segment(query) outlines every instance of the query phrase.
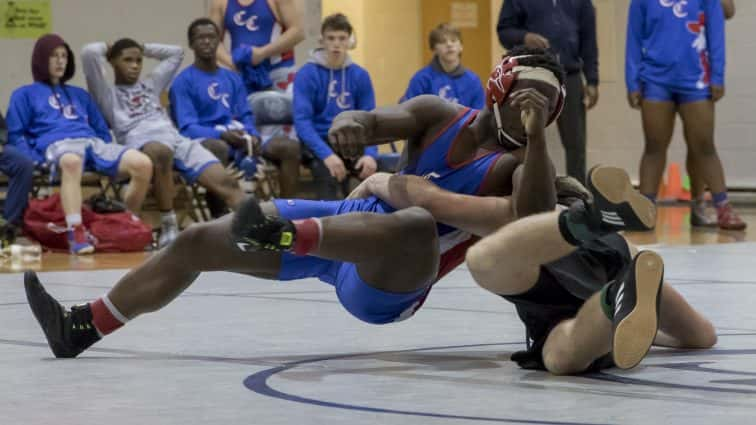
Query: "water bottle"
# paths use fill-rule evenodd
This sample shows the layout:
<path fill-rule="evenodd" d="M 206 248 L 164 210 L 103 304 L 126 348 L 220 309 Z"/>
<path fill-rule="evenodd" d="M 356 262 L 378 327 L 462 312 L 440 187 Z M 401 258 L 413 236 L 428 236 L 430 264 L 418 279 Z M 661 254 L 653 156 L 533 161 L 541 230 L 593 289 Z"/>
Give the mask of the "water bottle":
<path fill-rule="evenodd" d="M 9 253 L 12 262 L 20 262 L 29 263 L 41 261 L 42 250 L 40 245 L 28 245 L 12 244 L 6 249 Z"/>
<path fill-rule="evenodd" d="M 257 172 L 257 158 L 250 156 L 245 156 L 241 161 L 239 165 L 240 170 L 242 171 L 246 180 L 252 180 Z"/>

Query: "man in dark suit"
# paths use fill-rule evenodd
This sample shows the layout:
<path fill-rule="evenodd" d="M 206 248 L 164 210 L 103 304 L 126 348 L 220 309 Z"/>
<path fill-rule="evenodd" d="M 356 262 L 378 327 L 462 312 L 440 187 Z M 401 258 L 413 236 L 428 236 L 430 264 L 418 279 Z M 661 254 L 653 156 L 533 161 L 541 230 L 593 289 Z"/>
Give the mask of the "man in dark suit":
<path fill-rule="evenodd" d="M 567 74 L 566 84 L 567 94 L 563 111 L 558 121 L 559 132 L 566 154 L 566 163 L 567 173 L 584 183 L 586 174 L 586 110 L 592 108 L 598 102 L 598 51 L 596 39 L 596 29 L 595 10 L 590 0 L 504 0 L 497 27 L 498 36 L 501 43 L 507 50 L 519 44 L 535 48 L 549 48 L 557 55 Z"/>

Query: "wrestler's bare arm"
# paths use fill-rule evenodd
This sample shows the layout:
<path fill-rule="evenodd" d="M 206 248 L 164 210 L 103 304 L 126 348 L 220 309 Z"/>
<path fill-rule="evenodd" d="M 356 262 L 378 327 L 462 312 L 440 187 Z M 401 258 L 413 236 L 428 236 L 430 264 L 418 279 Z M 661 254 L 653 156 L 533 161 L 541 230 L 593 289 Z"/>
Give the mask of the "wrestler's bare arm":
<path fill-rule="evenodd" d="M 400 209 L 416 206 L 422 207 L 431 213 L 436 221 L 440 222 L 479 236 L 485 236 L 492 233 L 502 226 L 514 220 L 516 216 L 509 197 L 484 197 L 460 194 L 448 191 L 419 176 L 382 173 L 376 173 L 365 181 L 350 194 L 350 198 L 358 198 L 373 195 L 381 199 L 396 209 Z"/>
<path fill-rule="evenodd" d="M 375 145 L 403 139 L 415 144 L 419 144 L 426 133 L 444 124 L 457 114 L 458 107 L 436 96 L 425 95 L 413 98 L 398 105 L 377 108 L 372 111 L 345 111 L 336 116 L 329 131 L 329 142 L 336 150 L 345 155 L 349 154 L 355 151 L 362 151 L 366 145 Z"/>

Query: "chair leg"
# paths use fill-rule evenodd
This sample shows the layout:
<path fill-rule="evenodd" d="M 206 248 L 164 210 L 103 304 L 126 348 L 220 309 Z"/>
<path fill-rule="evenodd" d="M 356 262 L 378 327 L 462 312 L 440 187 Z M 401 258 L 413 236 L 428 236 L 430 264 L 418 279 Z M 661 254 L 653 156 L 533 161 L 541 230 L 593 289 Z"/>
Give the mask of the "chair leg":
<path fill-rule="evenodd" d="M 103 184 L 103 180 L 100 180 L 100 190 L 101 194 L 107 197 L 109 193 L 112 193 L 112 197 L 116 200 L 122 202 L 121 191 L 123 185 L 111 178 L 107 178 Z"/>
<path fill-rule="evenodd" d="M 205 197 L 200 192 L 200 187 L 196 184 L 190 185 L 192 203 L 199 212 L 203 221 L 209 221 L 211 217 L 206 202 Z"/>

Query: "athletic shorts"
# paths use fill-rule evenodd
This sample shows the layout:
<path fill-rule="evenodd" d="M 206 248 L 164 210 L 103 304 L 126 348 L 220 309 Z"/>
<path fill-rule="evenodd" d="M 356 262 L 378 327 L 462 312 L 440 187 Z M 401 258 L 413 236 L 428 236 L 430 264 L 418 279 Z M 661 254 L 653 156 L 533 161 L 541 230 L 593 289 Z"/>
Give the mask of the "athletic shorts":
<path fill-rule="evenodd" d="M 189 184 L 194 184 L 207 167 L 220 162 L 214 155 L 201 144 L 201 139 L 191 139 L 181 136 L 170 139 L 160 138 L 154 141 L 165 145 L 172 149 L 174 156 L 174 167 Z M 141 150 L 149 141 L 145 140 L 140 143 L 134 144 L 131 147 Z"/>
<path fill-rule="evenodd" d="M 355 264 L 346 262 L 325 259 L 313 256 L 300 256 L 288 253 L 283 253 L 281 267 L 278 279 L 284 281 L 314 277 L 335 287 L 339 301 L 348 312 L 360 320 L 372 324 L 383 324 L 400 321 L 412 316 L 422 303 L 430 290 L 431 282 L 425 288 L 409 293 L 392 293 L 377 289 L 365 282 L 359 275 Z M 318 201 L 283 199 L 274 200 L 280 216 L 291 220 L 339 215 L 351 212 L 364 212 L 387 213 L 382 204 L 373 197 L 364 200 Z"/>
<path fill-rule="evenodd" d="M 518 315 L 525 325 L 527 349 L 513 354 L 512 358 L 521 368 L 545 370 L 542 351 L 547 338 L 552 329 L 564 320 L 575 317 L 586 300 L 620 275 L 632 260 L 627 244 L 622 236 L 612 233 L 585 244 L 566 256 L 541 266 L 539 276 L 535 285 L 525 293 L 502 297 L 515 304 Z M 611 356 L 607 355 L 595 362 L 587 371 L 612 367 Z"/>
<path fill-rule="evenodd" d="M 124 153 L 129 150 L 121 145 L 113 143 L 107 143 L 98 138 L 67 138 L 55 142 L 47 147 L 45 154 L 45 162 L 49 165 L 53 175 L 57 175 L 59 162 L 60 158 L 65 154 L 70 153 L 75 154 L 83 159 L 83 170 L 93 171 L 113 178 L 117 177 L 120 161 Z"/>
<path fill-rule="evenodd" d="M 646 81 L 641 84 L 643 99 L 662 102 L 669 101 L 679 104 L 689 103 L 711 99 L 711 92 L 709 86 L 702 89 L 673 87 L 661 85 Z"/>
<path fill-rule="evenodd" d="M 269 76 L 272 83 L 273 83 L 272 90 L 293 96 L 293 85 L 295 74 L 295 67 L 280 67 L 272 70 Z M 257 129 L 260 135 L 263 146 L 268 143 L 271 139 L 278 138 L 286 138 L 294 140 L 298 140 L 296 131 L 292 122 L 291 126 L 287 124 L 258 125 Z M 251 93 L 247 99 L 251 109 L 252 107 L 252 100 L 256 93 Z"/>

